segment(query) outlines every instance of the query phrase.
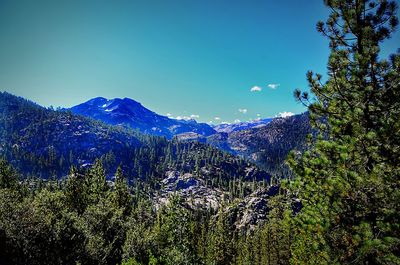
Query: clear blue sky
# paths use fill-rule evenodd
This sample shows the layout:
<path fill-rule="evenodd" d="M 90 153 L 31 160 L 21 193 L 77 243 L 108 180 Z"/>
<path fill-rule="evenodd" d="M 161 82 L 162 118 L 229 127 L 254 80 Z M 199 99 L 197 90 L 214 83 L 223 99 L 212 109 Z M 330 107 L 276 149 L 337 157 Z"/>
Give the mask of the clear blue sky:
<path fill-rule="evenodd" d="M 215 0 L 196 1 L 192 0 L 172 1 L 161 0 L 125 1 L 86 1 L 0 0 L 0 89 L 32 100 L 42 105 L 68 107 L 98 96 L 110 98 L 119 97 L 133 98 L 152 110 L 162 114 L 170 113 L 174 116 L 200 115 L 197 120 L 208 122 L 219 116 L 221 121 L 246 120 L 253 118 L 274 116 L 281 112 L 299 113 L 305 110 L 293 100 L 292 92 L 296 88 L 307 89 L 305 74 L 308 69 L 324 74 L 328 54 L 327 41 L 314 30 L 316 22 L 327 17 L 328 13 L 321 0 L 262 0 L 229 0 L 225 1 Z M 384 55 L 399 48 L 400 38 L 397 33 L 384 47 Z M 254 86 L 262 87 L 262 91 L 249 91 Z M 280 84 L 272 90 L 267 84 Z"/>

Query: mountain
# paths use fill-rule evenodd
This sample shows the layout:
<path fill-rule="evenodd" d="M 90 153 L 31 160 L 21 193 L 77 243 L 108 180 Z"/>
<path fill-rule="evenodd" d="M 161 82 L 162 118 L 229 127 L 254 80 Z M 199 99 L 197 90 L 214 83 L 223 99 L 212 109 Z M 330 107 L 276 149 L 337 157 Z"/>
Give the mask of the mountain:
<path fill-rule="evenodd" d="M 44 178 L 55 177 L 59 178 L 67 174 L 71 166 L 76 166 L 82 168 L 92 165 L 95 160 L 100 158 L 108 176 L 112 176 L 119 165 L 123 165 L 123 169 L 131 182 L 140 181 L 157 188 L 168 172 L 175 171 L 181 174 L 189 173 L 209 186 L 217 186 L 226 189 L 229 181 L 240 178 L 244 181 L 261 180 L 269 180 L 269 175 L 255 165 L 235 156 L 219 150 L 209 145 L 197 142 L 181 142 L 151 135 L 146 135 L 128 128 L 110 125 L 80 115 L 76 115 L 69 111 L 56 111 L 44 108 L 28 100 L 4 92 L 0 94 L 0 156 L 4 157 L 21 172 L 26 176 L 34 176 Z"/>
<path fill-rule="evenodd" d="M 198 123 L 193 120 L 175 120 L 158 114 L 144 107 L 139 103 L 129 98 L 108 100 L 102 97 L 98 97 L 71 108 L 71 112 L 105 122 L 111 125 L 121 125 L 128 128 L 137 129 L 144 134 L 164 136 L 169 139 L 173 138 L 180 142 L 197 142 L 209 144 L 219 149 L 253 162 L 275 176 L 286 177 L 291 174 L 284 162 L 289 152 L 293 149 L 303 150 L 306 144 L 306 137 L 311 131 L 307 113 L 283 118 L 271 118 L 261 119 L 249 122 L 242 122 L 231 124 L 220 124 L 212 127 L 204 123 Z"/>
<path fill-rule="evenodd" d="M 55 175 L 60 176 L 68 172 L 70 165 L 89 165 L 96 158 L 111 152 L 119 155 L 118 162 L 123 162 L 125 157 L 129 156 L 130 149 L 137 148 L 143 145 L 142 141 L 130 131 L 114 127 L 82 116 L 74 115 L 70 112 L 56 111 L 44 108 L 30 101 L 4 92 L 0 94 L 0 153 L 21 171 L 27 175 L 33 175 L 45 178 Z"/>
<path fill-rule="evenodd" d="M 266 152 L 259 149 L 269 145 L 261 142 L 268 138 L 271 145 L 282 143 L 297 139 L 289 132 L 294 132 L 301 123 L 296 118 L 276 119 L 264 127 L 226 133 L 216 133 L 207 137 L 203 136 L 203 141 L 218 144 L 220 149 L 198 141 L 170 139 L 163 137 L 143 134 L 126 126 L 115 126 L 64 110 L 56 111 L 44 108 L 28 100 L 6 93 L 0 93 L 0 156 L 10 162 L 25 177 L 4 183 L 10 186 L 0 189 L 0 225 L 3 229 L 0 233 L 0 245 L 6 244 L 11 257 L 21 257 L 20 253 L 34 253 L 37 262 L 26 262 L 22 260 L 20 264 L 41 264 L 42 260 L 49 260 L 47 252 L 39 251 L 35 244 L 41 242 L 40 247 L 53 250 L 51 264 L 57 264 L 60 252 L 71 253 L 71 261 L 82 256 L 81 252 L 72 252 L 78 247 L 86 251 L 87 246 L 93 247 L 85 255 L 83 264 L 120 264 L 122 260 L 104 262 L 103 254 L 92 257 L 92 249 L 114 246 L 117 237 L 120 250 L 127 244 L 142 247 L 138 240 L 155 238 L 155 243 L 169 235 L 176 235 L 176 231 L 183 231 L 182 235 L 187 236 L 186 242 L 196 239 L 208 246 L 217 235 L 232 235 L 232 246 L 241 246 L 234 241 L 244 242 L 235 235 L 246 235 L 247 231 L 259 229 L 260 225 L 268 222 L 268 216 L 275 205 L 273 196 L 281 193 L 279 185 L 271 185 L 271 176 L 257 165 L 236 155 L 250 156 L 255 152 Z M 13 171 L 0 159 L 0 175 L 7 180 Z M 119 176 L 127 177 L 129 185 L 113 174 L 120 165 L 121 169 Z M 122 253 L 115 247 L 114 253 Z M 152 251 L 159 249 L 157 243 Z M 171 245 L 172 240 L 162 245 Z M 194 138 L 199 135 L 192 132 Z M 224 148 L 231 153 L 220 150 Z"/>
<path fill-rule="evenodd" d="M 245 130 L 253 128 L 257 128 L 262 127 L 266 125 L 274 119 L 272 118 L 267 118 L 263 119 L 260 119 L 252 121 L 246 122 L 240 122 L 236 123 L 228 124 L 223 123 L 218 125 L 213 126 L 214 130 L 215 130 L 220 133 L 224 132 L 225 133 L 231 133 L 236 131 Z"/>
<path fill-rule="evenodd" d="M 144 107 L 140 103 L 128 98 L 124 98 L 106 99 L 101 97 L 97 97 L 86 102 L 70 108 L 73 113 L 99 120 L 112 125 L 121 125 L 136 129 L 144 133 L 153 135 L 164 136 L 169 139 L 178 134 L 192 132 L 204 136 L 208 136 L 213 134 L 216 132 L 210 125 L 203 123 L 198 123 L 194 120 L 178 120 L 169 118 L 158 114 Z"/>
<path fill-rule="evenodd" d="M 254 123 L 223 124 L 214 127 L 218 132 L 212 135 L 206 137 L 195 133 L 183 133 L 175 136 L 176 139 L 182 142 L 188 142 L 195 141 L 209 144 L 219 149 L 241 157 L 249 161 L 252 161 L 272 175 L 278 178 L 286 178 L 292 174 L 285 163 L 286 158 L 290 151 L 294 150 L 303 151 L 307 146 L 307 135 L 313 132 L 309 123 L 308 113 L 304 113 L 298 115 L 282 118 L 265 119 Z"/>
<path fill-rule="evenodd" d="M 252 161 L 270 173 L 278 177 L 287 177 L 290 173 L 288 168 L 284 162 L 288 154 L 292 150 L 297 150 L 301 151 L 305 149 L 307 145 L 307 135 L 313 132 L 309 123 L 308 112 L 284 118 L 274 118 L 264 126 L 249 128 L 251 129 L 233 131 L 229 133 L 225 132 L 220 132 L 206 138 L 206 142 L 220 149 L 248 159 Z"/>

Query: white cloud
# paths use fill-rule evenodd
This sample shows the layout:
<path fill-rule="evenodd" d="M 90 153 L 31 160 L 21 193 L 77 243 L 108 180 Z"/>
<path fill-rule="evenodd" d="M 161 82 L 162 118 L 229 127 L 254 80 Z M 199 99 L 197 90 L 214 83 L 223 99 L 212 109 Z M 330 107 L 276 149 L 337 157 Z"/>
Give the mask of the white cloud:
<path fill-rule="evenodd" d="M 280 85 L 281 84 L 272 83 L 267 85 L 270 89 L 275 89 L 279 87 Z"/>
<path fill-rule="evenodd" d="M 191 114 L 190 116 L 182 115 L 177 116 L 175 119 L 180 120 L 189 120 L 197 118 L 201 117 L 200 116 L 196 114 Z M 173 118 L 171 114 L 169 113 L 167 113 L 167 117 L 172 118 Z"/>
<path fill-rule="evenodd" d="M 246 114 L 248 110 L 244 108 L 242 108 L 244 109 L 240 108 L 237 110 L 241 113 Z"/>
<path fill-rule="evenodd" d="M 262 91 L 262 88 L 258 86 L 254 86 L 249 90 L 252 92 L 258 92 Z"/>
<path fill-rule="evenodd" d="M 218 117 L 213 118 L 216 120 L 220 120 L 222 118 Z"/>
<path fill-rule="evenodd" d="M 235 123 L 239 123 L 242 122 L 238 119 L 235 119 L 234 122 Z"/>
<path fill-rule="evenodd" d="M 290 112 L 283 111 L 285 112 L 280 112 L 277 116 L 277 117 L 281 117 L 284 118 L 289 117 L 294 115 L 294 113 Z"/>
<path fill-rule="evenodd" d="M 260 114 L 256 114 L 257 118 L 258 117 L 262 116 Z"/>
<path fill-rule="evenodd" d="M 176 119 L 179 120 L 189 120 L 192 118 L 189 116 L 177 116 Z"/>
<path fill-rule="evenodd" d="M 171 113 L 167 113 L 166 116 L 168 117 L 172 117 L 172 114 Z"/>

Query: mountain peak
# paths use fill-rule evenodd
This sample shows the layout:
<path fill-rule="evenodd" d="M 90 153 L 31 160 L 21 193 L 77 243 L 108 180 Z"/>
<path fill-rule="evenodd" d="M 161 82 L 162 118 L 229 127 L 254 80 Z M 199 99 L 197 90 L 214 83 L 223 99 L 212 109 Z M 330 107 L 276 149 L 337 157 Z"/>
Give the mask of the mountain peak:
<path fill-rule="evenodd" d="M 102 104 L 102 103 L 107 101 L 107 99 L 103 97 L 98 97 L 90 99 L 84 103 L 83 104 L 95 105 Z"/>
<path fill-rule="evenodd" d="M 198 123 L 194 120 L 181 120 L 171 119 L 165 116 L 160 115 L 146 108 L 140 103 L 130 98 L 120 98 L 108 99 L 101 97 L 96 97 L 86 102 L 73 107 L 70 110 L 74 113 L 89 117 L 114 125 L 122 125 L 137 129 L 145 133 L 166 136 L 167 138 L 171 138 L 175 135 L 182 133 L 193 132 L 205 136 L 215 133 L 215 130 L 206 124 Z"/>

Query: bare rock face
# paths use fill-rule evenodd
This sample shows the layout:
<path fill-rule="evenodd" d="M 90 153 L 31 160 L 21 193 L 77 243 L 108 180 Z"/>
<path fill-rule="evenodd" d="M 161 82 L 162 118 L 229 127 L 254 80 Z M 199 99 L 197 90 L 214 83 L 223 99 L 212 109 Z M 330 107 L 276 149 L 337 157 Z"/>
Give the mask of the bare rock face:
<path fill-rule="evenodd" d="M 273 196 L 277 194 L 279 190 L 279 186 L 272 186 L 266 189 L 261 189 L 257 190 L 237 203 L 232 205 L 226 209 L 226 213 L 228 217 L 229 222 L 235 226 L 238 230 L 247 229 L 254 229 L 258 224 L 263 222 L 267 219 L 270 208 L 268 204 L 269 199 Z"/>
<path fill-rule="evenodd" d="M 177 171 L 168 171 L 166 174 L 166 178 L 161 181 L 162 185 L 164 185 L 166 191 L 171 192 L 173 192 L 183 190 L 183 191 L 187 190 L 191 190 L 199 186 L 199 180 L 193 177 L 193 175 L 189 173 L 186 173 L 181 176 L 179 172 Z"/>
<path fill-rule="evenodd" d="M 161 182 L 161 188 L 158 194 L 155 199 L 157 204 L 164 204 L 168 203 L 170 195 L 174 194 L 179 196 L 184 199 L 189 206 L 195 208 L 210 208 L 217 209 L 220 205 L 227 193 L 221 190 L 214 187 L 208 186 L 203 179 L 194 176 L 190 173 L 186 173 L 182 174 L 177 171 L 167 171 L 164 178 Z"/>
<path fill-rule="evenodd" d="M 184 132 L 186 133 L 181 133 L 176 135 L 175 138 L 180 141 L 196 141 L 204 143 L 206 142 L 206 137 L 200 134 L 193 132 Z"/>
<path fill-rule="evenodd" d="M 217 188 L 206 185 L 202 177 L 197 177 L 190 173 L 181 173 L 177 171 L 167 171 L 164 179 L 160 182 L 161 188 L 155 199 L 156 205 L 164 205 L 168 203 L 171 195 L 177 195 L 184 199 L 188 206 L 192 208 L 212 209 L 216 210 L 223 205 L 227 204 L 225 199 L 228 198 L 228 193 Z M 242 199 L 237 199 L 227 207 L 224 211 L 228 219 L 228 222 L 234 226 L 239 230 L 246 229 L 253 229 L 259 224 L 263 222 L 267 219 L 270 210 L 269 203 L 269 199 L 277 194 L 279 190 L 279 186 L 272 186 L 267 188 L 261 188 Z M 248 173 L 251 174 L 251 168 Z"/>

